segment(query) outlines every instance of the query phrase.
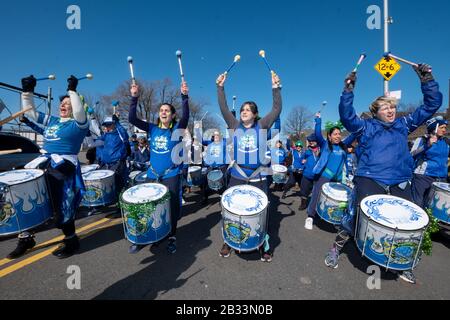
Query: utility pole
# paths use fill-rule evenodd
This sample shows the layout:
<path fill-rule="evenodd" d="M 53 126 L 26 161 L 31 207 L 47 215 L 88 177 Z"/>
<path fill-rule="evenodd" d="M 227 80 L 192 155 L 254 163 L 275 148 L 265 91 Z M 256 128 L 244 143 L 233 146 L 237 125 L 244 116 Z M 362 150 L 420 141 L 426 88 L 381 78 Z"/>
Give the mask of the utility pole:
<path fill-rule="evenodd" d="M 389 24 L 393 24 L 393 19 L 389 15 L 389 0 L 384 0 L 384 53 L 390 52 L 389 51 Z M 389 81 L 385 80 L 384 81 L 384 95 L 387 96 L 389 95 Z"/>

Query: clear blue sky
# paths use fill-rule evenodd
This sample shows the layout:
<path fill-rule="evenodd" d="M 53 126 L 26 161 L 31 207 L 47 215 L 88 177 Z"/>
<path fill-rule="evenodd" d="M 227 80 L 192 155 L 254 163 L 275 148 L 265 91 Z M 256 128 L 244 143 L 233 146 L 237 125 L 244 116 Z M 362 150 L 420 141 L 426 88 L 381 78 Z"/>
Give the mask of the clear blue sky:
<path fill-rule="evenodd" d="M 175 54 L 176 49 L 182 50 L 185 73 L 193 98 L 206 98 L 210 103 L 210 112 L 217 113 L 215 78 L 228 67 L 237 53 L 243 58 L 230 75 L 225 89 L 231 103 L 231 95 L 238 95 L 238 102 L 253 100 L 257 102 L 263 116 L 271 106 L 270 76 L 257 52 L 264 49 L 272 66 L 282 79 L 284 107 L 281 120 L 286 118 L 291 108 L 297 105 L 307 105 L 313 113 L 317 111 L 323 99 L 329 102 L 323 113 L 324 120 L 338 120 L 337 107 L 345 76 L 353 67 L 361 52 L 366 52 L 369 56 L 359 70 L 355 104 L 358 112 L 366 111 L 370 102 L 383 93 L 382 77 L 373 69 L 375 64 L 383 55 L 383 30 L 370 30 L 366 27 L 367 7 L 374 4 L 382 6 L 383 0 L 260 1 L 254 0 L 128 1 L 76 1 L 48 0 L 38 1 L 24 0 L 19 3 L 11 1 L 2 1 L 0 5 L 1 19 L 0 81 L 19 86 L 21 77 L 30 74 L 41 77 L 54 72 L 60 79 L 51 83 L 57 96 L 65 90 L 67 75 L 81 75 L 92 72 L 96 79 L 80 83 L 78 91 L 94 95 L 109 94 L 129 75 L 126 57 L 131 54 L 135 60 L 136 76 L 147 80 L 170 78 L 176 83 L 180 82 Z M 390 0 L 390 13 L 395 22 L 390 28 L 390 47 L 392 52 L 407 59 L 431 64 L 445 98 L 443 105 L 448 106 L 448 83 L 450 76 L 450 24 L 448 20 L 450 0 L 411 1 L 407 0 Z M 405 65 L 391 82 L 391 90 L 403 90 L 403 102 L 417 102 L 422 98 L 417 76 L 409 66 Z M 66 27 L 66 9 L 72 3 L 81 7 L 81 31 L 69 31 Z M 14 111 L 18 109 L 18 98 L 0 90 L 0 95 Z M 46 92 L 49 82 L 40 82 L 37 92 Z"/>

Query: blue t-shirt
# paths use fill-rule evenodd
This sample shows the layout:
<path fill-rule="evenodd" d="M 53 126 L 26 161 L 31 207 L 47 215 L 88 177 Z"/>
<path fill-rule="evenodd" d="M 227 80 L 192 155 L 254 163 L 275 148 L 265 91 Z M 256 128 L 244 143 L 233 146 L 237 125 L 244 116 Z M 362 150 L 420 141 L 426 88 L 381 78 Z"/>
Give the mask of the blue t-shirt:
<path fill-rule="evenodd" d="M 172 133 L 178 129 L 178 124 L 172 129 L 163 129 L 153 124 L 149 124 L 150 150 L 150 160 L 151 164 L 147 174 L 150 179 L 156 179 L 163 176 L 165 179 L 173 177 L 179 174 L 181 162 L 180 159 L 180 165 L 176 164 L 175 163 L 172 158 L 172 151 L 179 143 L 182 151 L 182 139 L 181 135 L 176 141 L 172 141 Z"/>
<path fill-rule="evenodd" d="M 297 150 L 293 150 L 292 152 L 293 158 L 293 162 L 292 166 L 294 170 L 304 170 L 305 165 L 302 163 L 304 159 L 304 152 L 298 152 Z"/>
<path fill-rule="evenodd" d="M 89 124 L 87 120 L 83 125 L 74 120 L 70 120 L 63 122 L 61 122 L 59 117 L 50 116 L 44 132 L 44 144 L 43 149 L 51 154 L 70 155 L 75 155 L 79 153 L 81 145 L 89 130 Z M 38 123 L 44 124 L 46 116 L 43 112 L 38 112 L 39 116 Z"/>

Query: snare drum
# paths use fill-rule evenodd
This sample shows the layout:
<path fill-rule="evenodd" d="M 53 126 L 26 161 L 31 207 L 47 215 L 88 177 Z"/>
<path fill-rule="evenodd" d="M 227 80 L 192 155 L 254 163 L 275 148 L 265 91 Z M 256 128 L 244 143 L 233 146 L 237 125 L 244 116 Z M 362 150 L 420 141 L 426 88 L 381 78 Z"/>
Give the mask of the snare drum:
<path fill-rule="evenodd" d="M 432 190 L 430 194 L 429 203 L 428 207 L 431 208 L 433 216 L 438 220 L 443 223 L 450 224 L 450 184 L 444 183 L 433 183 Z"/>
<path fill-rule="evenodd" d="M 170 193 L 167 187 L 161 184 L 152 183 L 138 185 L 128 189 L 121 195 L 120 203 L 124 225 L 125 233 L 128 240 L 132 243 L 139 245 L 145 245 L 157 242 L 165 238 L 171 232 L 170 201 Z"/>
<path fill-rule="evenodd" d="M 133 181 L 133 186 L 145 183 L 147 182 L 147 173 L 148 172 L 144 171 L 135 176 L 134 180 Z"/>
<path fill-rule="evenodd" d="M 340 225 L 344 214 L 348 208 L 348 205 L 350 198 L 352 190 L 348 187 L 340 183 L 325 183 L 322 187 L 320 196 L 317 205 L 316 210 L 319 216 L 325 221 L 332 224 L 336 225 Z"/>
<path fill-rule="evenodd" d="M 85 193 L 80 206 L 89 207 L 95 207 L 108 205 L 112 204 L 116 202 L 116 192 L 115 188 L 114 177 L 115 173 L 110 170 L 95 170 L 82 175 L 86 190 L 86 193 Z"/>
<path fill-rule="evenodd" d="M 85 165 L 81 166 L 81 174 L 84 174 L 98 169 L 99 167 L 99 165 L 97 164 L 93 164 L 91 165 Z"/>
<path fill-rule="evenodd" d="M 413 203 L 397 197 L 386 195 L 374 195 L 365 198 L 361 201 L 358 217 L 357 227 L 355 240 L 358 248 L 366 258 L 379 265 L 390 269 L 402 271 L 414 269 L 416 267 L 424 233 L 429 222 L 429 218 L 426 212 Z"/>
<path fill-rule="evenodd" d="M 188 185 L 191 186 L 200 186 L 202 181 L 202 168 L 199 166 L 192 166 L 188 168 L 188 179 L 187 177 Z"/>
<path fill-rule="evenodd" d="M 42 224 L 49 220 L 52 216 L 52 209 L 48 191 L 43 170 L 33 169 L 25 169 L 0 173 L 0 236 L 14 235 L 29 230 Z"/>
<path fill-rule="evenodd" d="M 207 177 L 208 185 L 211 190 L 218 191 L 222 189 L 224 185 L 224 176 L 222 171 L 220 170 L 211 170 L 207 175 Z"/>
<path fill-rule="evenodd" d="M 287 167 L 286 167 L 282 165 L 272 165 L 273 177 L 272 175 L 273 181 L 273 182 L 278 184 L 282 184 L 286 183 L 287 177 L 287 171 L 288 173 Z"/>
<path fill-rule="evenodd" d="M 225 243 L 239 252 L 248 252 L 258 249 L 264 242 L 267 232 L 267 213 L 268 199 L 265 193 L 261 190 L 253 186 L 247 185 L 239 185 L 228 189 L 224 192 L 221 199 L 223 222 L 222 232 Z"/>

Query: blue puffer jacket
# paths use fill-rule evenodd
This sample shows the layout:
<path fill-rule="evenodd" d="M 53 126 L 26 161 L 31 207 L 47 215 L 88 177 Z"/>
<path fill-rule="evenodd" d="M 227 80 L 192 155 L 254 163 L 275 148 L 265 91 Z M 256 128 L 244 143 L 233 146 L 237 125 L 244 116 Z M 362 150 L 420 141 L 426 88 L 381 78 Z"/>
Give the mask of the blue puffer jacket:
<path fill-rule="evenodd" d="M 433 114 L 442 106 L 442 95 L 439 91 L 439 85 L 436 81 L 431 81 L 422 85 L 422 90 L 424 97 L 424 104 L 414 112 L 404 117 L 396 119 L 393 123 L 389 124 L 382 122 L 376 118 L 364 120 L 358 117 L 353 106 L 354 93 L 350 92 L 344 92 L 341 97 L 339 108 L 340 117 L 343 124 L 348 131 L 359 134 L 358 140 L 359 144 L 358 149 L 358 167 L 355 176 L 366 177 L 387 185 L 396 185 L 411 180 L 414 163 L 408 147 L 408 135 L 433 116 Z"/>
<path fill-rule="evenodd" d="M 322 174 L 322 171 L 326 168 L 329 158 L 331 152 L 328 144 L 328 140 L 323 138 L 321 130 L 321 118 L 316 118 L 315 121 L 316 122 L 315 127 L 315 133 L 317 141 L 321 151 L 320 157 L 315 166 L 313 170 L 314 175 L 318 175 Z M 343 144 L 347 146 L 351 145 L 356 138 L 357 135 L 351 135 L 342 141 Z"/>

